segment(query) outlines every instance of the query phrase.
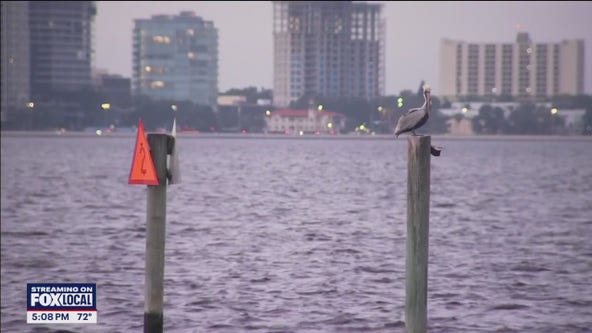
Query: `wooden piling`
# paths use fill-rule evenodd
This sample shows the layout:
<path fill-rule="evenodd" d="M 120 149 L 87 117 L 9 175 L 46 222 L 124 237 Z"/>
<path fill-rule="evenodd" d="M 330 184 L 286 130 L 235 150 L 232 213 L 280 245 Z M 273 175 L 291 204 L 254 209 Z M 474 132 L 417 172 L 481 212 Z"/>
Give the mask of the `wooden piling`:
<path fill-rule="evenodd" d="M 174 138 L 166 134 L 150 133 L 147 137 L 159 182 L 159 185 L 148 185 L 147 202 L 146 254 L 144 328 L 144 333 L 163 333 L 163 318 L 164 274 L 165 253 L 166 217 L 167 163 L 167 156 L 174 144 Z"/>
<path fill-rule="evenodd" d="M 430 189 L 430 166 L 431 136 L 409 136 L 408 141 L 407 220 L 406 255 L 406 293 L 405 324 L 407 333 L 427 333 L 427 301 L 428 267 L 429 211 Z"/>

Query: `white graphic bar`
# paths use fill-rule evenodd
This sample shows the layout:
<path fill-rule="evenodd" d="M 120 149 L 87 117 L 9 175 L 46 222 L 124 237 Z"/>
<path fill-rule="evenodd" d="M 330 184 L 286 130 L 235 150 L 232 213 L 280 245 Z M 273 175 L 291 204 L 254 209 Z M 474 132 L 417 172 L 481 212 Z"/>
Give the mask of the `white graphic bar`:
<path fill-rule="evenodd" d="M 98 315 L 96 311 L 27 311 L 27 324 L 64 323 L 84 323 L 95 324 L 97 323 Z"/>

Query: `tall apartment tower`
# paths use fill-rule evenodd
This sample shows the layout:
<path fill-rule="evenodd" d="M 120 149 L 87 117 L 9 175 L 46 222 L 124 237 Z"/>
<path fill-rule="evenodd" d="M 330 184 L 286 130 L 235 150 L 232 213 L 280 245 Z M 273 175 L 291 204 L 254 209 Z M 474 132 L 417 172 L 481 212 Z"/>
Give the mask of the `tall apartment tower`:
<path fill-rule="evenodd" d="M 148 19 L 136 19 L 133 34 L 133 89 L 135 95 L 141 95 L 160 100 L 191 101 L 197 104 L 207 105 L 216 108 L 218 89 L 218 32 L 212 21 L 205 20 L 191 12 L 185 11 L 176 16 L 164 15 L 156 15 Z"/>
<path fill-rule="evenodd" d="M 1 9 L 1 66 L 0 70 L 1 74 L 1 121 L 4 122 L 8 120 L 10 114 L 24 109 L 30 98 L 30 59 L 29 54 L 28 3 L 25 1 L 3 1 L 0 3 Z"/>
<path fill-rule="evenodd" d="M 273 1 L 274 66 L 274 105 L 284 107 L 303 96 L 346 97 L 372 98 L 384 94 L 384 60 L 385 22 L 382 16 L 382 4 L 346 1 Z"/>
<path fill-rule="evenodd" d="M 94 1 L 28 1 L 29 9 L 30 57 L 30 76 L 32 100 L 51 99 L 56 93 L 65 92 L 75 92 L 92 86 L 91 71 L 93 60 L 93 27 L 96 14 L 96 5 Z"/>
<path fill-rule="evenodd" d="M 533 43 L 527 33 L 518 33 L 515 43 L 498 44 L 490 43 L 469 43 L 444 39 L 440 46 L 440 85 L 441 95 L 452 99 L 462 96 L 511 96 L 525 98 L 541 98 L 559 95 L 576 95 L 583 94 L 584 88 L 584 40 L 566 40 L 556 43 Z"/>

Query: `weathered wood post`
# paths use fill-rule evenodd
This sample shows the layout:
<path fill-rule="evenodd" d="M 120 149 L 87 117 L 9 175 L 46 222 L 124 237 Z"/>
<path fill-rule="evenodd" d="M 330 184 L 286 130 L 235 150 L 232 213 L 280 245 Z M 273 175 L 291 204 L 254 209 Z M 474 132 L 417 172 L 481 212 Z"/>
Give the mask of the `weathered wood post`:
<path fill-rule="evenodd" d="M 144 333 L 163 333 L 164 264 L 165 262 L 166 208 L 167 174 L 167 156 L 174 147 L 174 137 L 166 134 L 154 133 L 149 133 L 147 137 L 158 179 L 159 185 L 148 185 L 147 194 L 147 214 L 146 247 L 145 288 Z"/>
<path fill-rule="evenodd" d="M 428 258 L 429 218 L 430 183 L 430 168 L 431 136 L 408 136 L 408 170 L 407 203 L 407 226 L 406 249 L 406 293 L 405 324 L 407 333 L 427 333 L 427 304 Z"/>

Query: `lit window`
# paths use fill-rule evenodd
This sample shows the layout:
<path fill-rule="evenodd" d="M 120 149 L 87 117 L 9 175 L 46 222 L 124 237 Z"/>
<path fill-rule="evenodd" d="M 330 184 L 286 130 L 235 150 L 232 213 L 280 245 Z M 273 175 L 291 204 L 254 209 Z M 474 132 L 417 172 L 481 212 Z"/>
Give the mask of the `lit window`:
<path fill-rule="evenodd" d="M 195 33 L 194 29 L 187 29 L 186 32 L 187 35 L 191 36 L 195 35 Z"/>
<path fill-rule="evenodd" d="M 147 73 L 151 73 L 152 71 L 152 67 L 150 66 L 145 66 L 145 70 Z"/>
<path fill-rule="evenodd" d="M 155 81 L 151 82 L 151 88 L 156 89 L 163 88 L 165 85 L 166 84 L 162 81 Z"/>
<path fill-rule="evenodd" d="M 190 59 L 195 59 L 196 56 L 194 52 L 188 52 L 187 56 L 189 60 Z"/>
<path fill-rule="evenodd" d="M 152 41 L 156 43 L 163 43 L 167 44 L 170 43 L 170 38 L 167 36 L 163 36 L 157 35 L 152 37 Z"/>

